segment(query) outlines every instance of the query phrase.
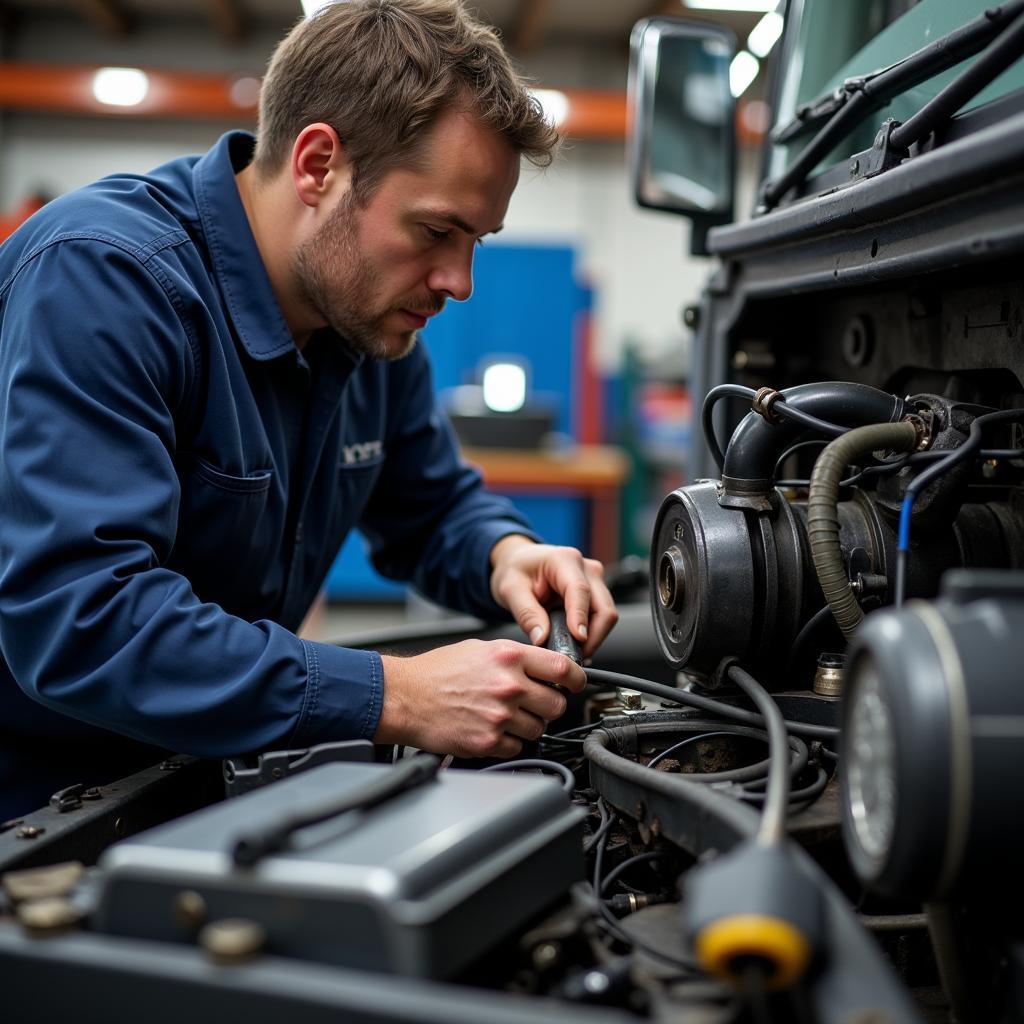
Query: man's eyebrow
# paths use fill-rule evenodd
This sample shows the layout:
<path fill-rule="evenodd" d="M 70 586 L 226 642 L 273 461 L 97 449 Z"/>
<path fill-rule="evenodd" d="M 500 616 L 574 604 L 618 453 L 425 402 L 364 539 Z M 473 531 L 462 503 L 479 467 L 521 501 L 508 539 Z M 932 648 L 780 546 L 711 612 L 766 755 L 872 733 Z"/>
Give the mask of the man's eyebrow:
<path fill-rule="evenodd" d="M 504 225 L 500 224 L 494 228 L 481 232 L 467 222 L 455 212 L 447 210 L 428 210 L 423 212 L 422 216 L 433 218 L 450 223 L 469 235 L 482 237 L 487 234 L 495 234 L 503 230 Z"/>

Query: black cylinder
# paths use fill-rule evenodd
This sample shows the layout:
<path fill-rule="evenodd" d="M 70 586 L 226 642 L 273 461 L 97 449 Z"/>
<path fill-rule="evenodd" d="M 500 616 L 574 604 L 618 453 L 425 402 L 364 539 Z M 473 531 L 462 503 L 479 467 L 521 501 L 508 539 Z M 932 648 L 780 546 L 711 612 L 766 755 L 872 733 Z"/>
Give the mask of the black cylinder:
<path fill-rule="evenodd" d="M 661 653 L 670 664 L 707 678 L 724 657 L 737 656 L 773 686 L 800 689 L 811 681 L 787 677 L 793 643 L 799 630 L 825 603 L 809 552 L 805 502 L 789 502 L 780 491 L 771 491 L 768 511 L 758 512 L 722 503 L 718 483 L 709 480 L 676 490 L 665 498 L 657 516 L 651 547 L 652 613 Z M 942 573 L 950 567 L 1024 567 L 1024 534 L 1007 503 L 964 504 L 954 523 L 916 532 L 906 588 L 908 596 L 931 597 L 937 594 Z M 871 608 L 891 601 L 896 551 L 896 521 L 863 491 L 851 487 L 849 499 L 837 503 L 843 561 L 851 580 L 861 577 L 865 584 L 857 596 Z M 835 632 L 821 634 L 821 639 L 842 642 Z M 808 650 L 805 668 L 811 668 L 816 651 Z"/>

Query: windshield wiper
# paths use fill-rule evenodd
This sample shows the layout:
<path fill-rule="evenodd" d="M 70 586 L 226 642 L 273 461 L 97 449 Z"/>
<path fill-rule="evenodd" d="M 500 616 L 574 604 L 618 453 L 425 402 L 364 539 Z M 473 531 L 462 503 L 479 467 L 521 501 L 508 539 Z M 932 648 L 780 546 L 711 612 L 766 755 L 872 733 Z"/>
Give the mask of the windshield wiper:
<path fill-rule="evenodd" d="M 787 169 L 777 178 L 766 182 L 762 189 L 760 213 L 773 208 L 787 192 L 804 181 L 817 164 L 868 115 L 882 108 L 893 98 L 978 53 L 1006 31 L 1024 11 L 1024 0 L 1014 0 L 992 9 L 887 68 L 867 76 L 848 80 L 841 89 L 804 107 L 805 116 L 827 121 Z M 926 120 L 915 125 L 913 142 L 928 133 L 920 131 L 925 123 L 936 124 L 948 117 L 991 79 L 987 79 L 969 94 L 961 82 L 984 62 L 979 61 L 925 106 L 903 129 L 928 110 Z M 999 45 L 999 56 L 1009 63 L 1015 58 L 1012 54 L 1016 41 L 1018 25 Z M 792 138 L 801 133 L 792 121 L 780 130 L 779 135 Z M 988 61 L 966 87 L 971 89 L 990 66 Z M 962 97 L 951 110 L 948 105 L 958 96 Z M 884 141 L 891 146 L 893 137 L 890 133 Z M 910 134 L 903 132 L 904 145 Z"/>
<path fill-rule="evenodd" d="M 788 122 L 771 130 L 770 137 L 772 143 L 777 145 L 786 144 L 816 128 L 827 121 L 849 102 L 851 98 L 863 90 L 865 85 L 879 76 L 892 70 L 905 62 L 906 58 L 899 62 L 866 75 L 846 79 L 838 89 L 820 96 L 798 108 L 794 117 Z"/>

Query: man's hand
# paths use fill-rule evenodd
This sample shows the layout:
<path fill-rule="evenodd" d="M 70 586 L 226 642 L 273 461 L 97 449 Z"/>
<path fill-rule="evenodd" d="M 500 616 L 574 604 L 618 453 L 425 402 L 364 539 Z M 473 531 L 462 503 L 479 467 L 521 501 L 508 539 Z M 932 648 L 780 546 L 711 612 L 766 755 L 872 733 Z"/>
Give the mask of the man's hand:
<path fill-rule="evenodd" d="M 522 750 L 522 741 L 539 739 L 547 721 L 560 717 L 566 709 L 566 697 L 547 682 L 577 693 L 584 688 L 586 680 L 583 670 L 566 656 L 508 640 L 486 641 L 470 640 L 407 658 L 384 656 L 384 703 L 374 741 L 380 743 L 402 743 L 435 753 L 450 753 L 465 757 L 513 757 Z"/>
<path fill-rule="evenodd" d="M 544 605 L 557 597 L 564 604 L 568 628 L 581 645 L 583 658 L 591 657 L 619 619 L 613 600 L 604 582 L 603 567 L 599 561 L 584 558 L 577 549 L 539 544 L 519 535 L 510 535 L 500 539 L 491 551 L 491 591 L 496 602 L 511 612 L 532 643 L 538 645 L 546 642 L 551 625 Z"/>

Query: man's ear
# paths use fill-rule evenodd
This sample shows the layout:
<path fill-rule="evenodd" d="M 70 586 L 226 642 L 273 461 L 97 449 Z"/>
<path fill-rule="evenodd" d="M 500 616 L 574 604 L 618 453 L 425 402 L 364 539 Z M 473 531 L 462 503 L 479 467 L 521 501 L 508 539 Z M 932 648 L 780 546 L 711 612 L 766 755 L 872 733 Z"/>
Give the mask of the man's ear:
<path fill-rule="evenodd" d="M 303 128 L 296 138 L 291 155 L 291 176 L 298 197 L 306 206 L 317 207 L 334 191 L 347 188 L 351 180 L 351 170 L 345 149 L 333 128 L 325 123 L 314 123 Z"/>

